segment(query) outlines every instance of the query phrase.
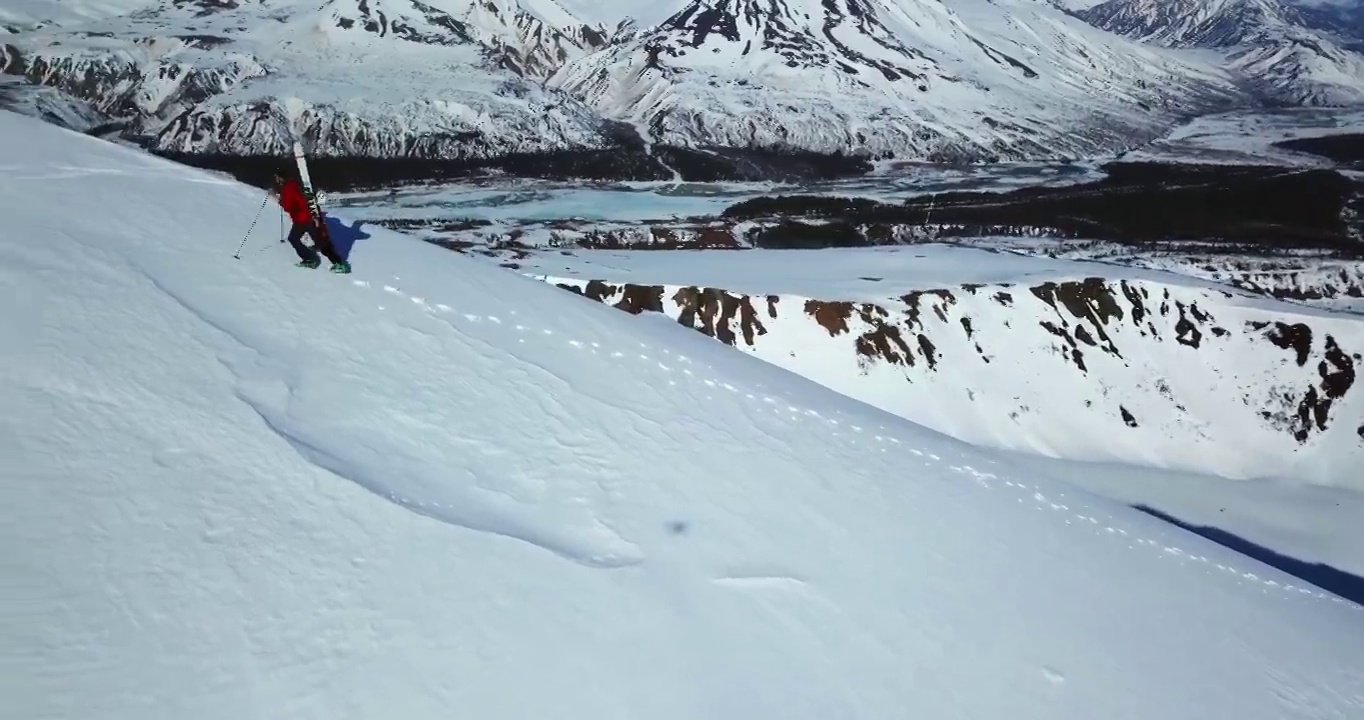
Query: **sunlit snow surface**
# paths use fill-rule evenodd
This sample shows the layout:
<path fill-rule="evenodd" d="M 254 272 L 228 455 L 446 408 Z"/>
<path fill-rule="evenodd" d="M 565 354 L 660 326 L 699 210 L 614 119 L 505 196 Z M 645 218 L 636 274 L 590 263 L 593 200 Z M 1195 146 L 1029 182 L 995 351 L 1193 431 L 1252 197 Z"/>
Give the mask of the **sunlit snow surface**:
<path fill-rule="evenodd" d="M 849 400 L 657 318 L 633 317 L 410 238 L 376 230 L 352 248 L 353 276 L 295 269 L 273 252 L 231 256 L 262 199 L 259 191 L 0 112 L 0 363 L 0 483 L 6 600 L 0 607 L 0 692 L 14 717 L 204 718 L 283 717 L 892 718 L 1344 718 L 1364 712 L 1364 613 L 1356 606 L 1166 524 Z"/>

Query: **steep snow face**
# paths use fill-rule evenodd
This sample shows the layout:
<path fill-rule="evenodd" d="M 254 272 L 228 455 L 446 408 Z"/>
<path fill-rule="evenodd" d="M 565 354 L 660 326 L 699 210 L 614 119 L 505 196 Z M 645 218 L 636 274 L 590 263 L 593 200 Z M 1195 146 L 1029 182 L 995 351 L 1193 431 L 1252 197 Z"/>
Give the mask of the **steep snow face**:
<path fill-rule="evenodd" d="M 1306 26 L 1300 13 L 1276 0 L 1109 0 L 1077 14 L 1097 26 L 1144 42 L 1175 48 L 1209 48 L 1223 51 L 1228 59 L 1228 68 L 1256 91 L 1278 102 L 1311 105 L 1351 104 L 1364 101 L 1364 56 L 1346 49 L 1329 36 Z"/>
<path fill-rule="evenodd" d="M 580 260 L 579 277 L 539 276 L 548 282 L 625 310 L 660 312 L 721 341 L 849 395 L 969 442 L 1077 460 L 1122 462 L 1238 478 L 1288 478 L 1364 491 L 1358 468 L 1364 461 L 1363 317 L 1333 315 L 1267 299 L 1252 298 L 1172 273 L 990 253 L 963 247 L 925 246 L 899 249 L 808 251 L 697 251 L 655 262 L 656 252 L 610 253 L 602 268 Z M 525 269 L 562 268 L 566 262 L 548 260 Z"/>
<path fill-rule="evenodd" d="M 182 152 L 243 154 L 278 153 L 300 135 L 309 138 L 313 153 L 372 156 L 481 157 L 513 152 L 603 145 L 598 116 L 582 104 L 540 87 L 537 79 L 602 41 L 601 33 L 573 20 L 549 0 L 540 0 L 536 14 L 511 1 L 331 0 L 321 6 L 286 0 L 257 3 L 165 3 L 150 9 L 88 25 L 72 24 L 9 36 L 0 55 L 0 68 L 86 100 L 108 116 L 129 122 L 131 136 L 144 138 L 157 149 Z"/>
<path fill-rule="evenodd" d="M 94 715 L 107 718 L 449 718 L 452 709 L 477 718 L 723 719 L 927 716 L 1081 720 L 1097 717 L 1350 718 L 1364 703 L 1364 610 L 1196 536 L 850 400 L 670 324 L 644 321 L 401 235 L 332 221 L 357 270 L 348 278 L 297 270 L 270 234 L 256 235 L 240 262 L 227 258 L 262 197 L 254 189 L 0 111 L 0 323 L 5 372 L 0 377 L 0 500 L 7 594 L 0 630 L 7 707 L 19 717 Z"/>
<path fill-rule="evenodd" d="M 673 144 L 782 147 L 917 157 L 1013 157 L 1080 153 L 1151 132 L 1176 112 L 1195 112 L 1224 89 L 1216 72 L 1175 59 L 1174 55 L 1123 42 L 1032 0 L 996 3 L 977 0 L 949 5 L 930 0 L 698 0 L 633 38 L 571 63 L 551 78 L 549 84 L 581 96 L 606 116 L 643 125 L 654 140 Z"/>

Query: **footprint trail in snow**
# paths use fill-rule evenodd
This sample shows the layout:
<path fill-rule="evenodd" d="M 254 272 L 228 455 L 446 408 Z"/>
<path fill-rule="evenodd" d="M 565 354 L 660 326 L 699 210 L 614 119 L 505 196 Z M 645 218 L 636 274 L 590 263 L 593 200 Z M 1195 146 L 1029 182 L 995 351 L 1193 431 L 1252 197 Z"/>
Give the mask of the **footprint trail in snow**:
<path fill-rule="evenodd" d="M 849 447 L 908 454 L 925 468 L 944 465 L 954 474 L 970 480 L 970 485 L 980 489 L 1014 493 L 1019 504 L 1030 504 L 1039 511 L 1052 513 L 1061 521 L 1103 540 L 1126 543 L 1131 550 L 1153 552 L 1180 564 L 1214 571 L 1241 585 L 1252 585 L 1290 595 L 1343 603 L 1358 611 L 1363 607 L 1304 584 L 1272 579 L 1185 550 L 1175 544 L 1135 534 L 1111 517 L 1101 517 L 1065 502 L 1065 496 L 1048 497 L 1031 486 L 970 465 L 953 464 L 937 454 L 915 448 L 879 425 L 875 431 L 851 421 L 840 411 L 823 412 L 796 404 L 787 399 L 740 386 L 724 379 L 710 378 L 687 357 L 639 343 L 638 352 L 606 351 L 598 343 L 569 338 L 549 328 L 534 328 L 522 323 L 504 324 L 499 317 L 461 311 L 444 303 L 433 303 L 422 297 L 409 296 L 396 286 L 384 284 L 384 293 L 404 298 L 431 317 L 459 330 L 462 323 L 503 325 L 507 332 L 516 334 L 518 342 L 555 343 L 567 351 L 603 356 L 628 367 L 627 372 L 662 374 L 667 383 L 695 382 L 752 406 L 755 412 L 770 413 L 792 423 L 818 423 L 830 429 L 837 441 Z M 545 538 L 529 539 L 537 534 L 526 527 L 513 534 L 592 566 L 617 567 L 636 564 L 646 559 L 637 546 L 597 523 L 593 531 L 580 531 L 589 541 L 569 553 L 557 548 L 574 544 L 559 537 L 547 542 Z M 389 497 L 396 502 L 439 518 L 442 514 L 404 499 Z M 470 527 L 468 519 L 448 516 L 441 519 Z M 372 289 L 370 282 L 360 279 L 352 280 L 356 288 Z M 595 542 L 602 547 L 597 553 L 584 549 Z M 383 483 L 361 483 L 376 487 Z"/>

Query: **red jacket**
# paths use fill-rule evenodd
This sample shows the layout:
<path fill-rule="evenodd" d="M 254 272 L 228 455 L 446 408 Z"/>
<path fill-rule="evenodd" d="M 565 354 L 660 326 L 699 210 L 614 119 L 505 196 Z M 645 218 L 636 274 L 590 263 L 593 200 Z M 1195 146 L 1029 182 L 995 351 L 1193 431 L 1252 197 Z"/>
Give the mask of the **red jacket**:
<path fill-rule="evenodd" d="M 295 179 L 287 179 L 280 189 L 278 203 L 288 214 L 294 223 L 308 223 L 313 221 L 307 200 L 302 189 L 301 183 Z"/>

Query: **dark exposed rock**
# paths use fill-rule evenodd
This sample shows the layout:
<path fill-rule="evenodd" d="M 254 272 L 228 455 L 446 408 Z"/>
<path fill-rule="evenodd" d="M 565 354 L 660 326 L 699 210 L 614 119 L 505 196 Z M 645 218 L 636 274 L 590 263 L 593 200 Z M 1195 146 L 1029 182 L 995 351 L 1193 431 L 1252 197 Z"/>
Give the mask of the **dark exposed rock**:
<path fill-rule="evenodd" d="M 1179 313 L 1179 319 L 1175 326 L 1177 342 L 1196 349 L 1200 346 L 1202 339 L 1202 334 L 1198 327 L 1186 314 L 1186 306 L 1181 302 L 1175 302 Z M 1207 317 L 1198 313 L 1195 306 L 1190 314 L 1201 322 L 1206 321 Z"/>
<path fill-rule="evenodd" d="M 1103 349 L 1113 355 L 1121 356 L 1104 326 L 1112 320 L 1123 320 L 1124 313 L 1111 286 L 1101 278 L 1091 277 L 1081 281 L 1047 282 L 1029 289 L 1034 295 L 1060 312 L 1060 307 L 1064 307 L 1071 316 L 1082 321 L 1088 321 L 1103 344 Z"/>
<path fill-rule="evenodd" d="M 1098 344 L 1083 325 L 1077 325 L 1074 332 L 1075 337 L 1082 342 L 1095 347 Z"/>
<path fill-rule="evenodd" d="M 917 337 L 921 352 L 928 365 L 929 369 L 936 369 L 937 365 L 936 348 L 925 334 L 920 333 Z"/>
<path fill-rule="evenodd" d="M 899 328 L 892 324 L 884 324 L 858 337 L 855 343 L 855 349 L 860 359 L 879 358 L 893 364 L 914 365 L 914 355 L 905 341 Z"/>
<path fill-rule="evenodd" d="M 1135 428 L 1139 426 L 1137 421 L 1130 411 L 1129 411 L 1124 407 L 1120 405 L 1119 408 L 1121 416 L 1126 425 L 1130 427 Z"/>
<path fill-rule="evenodd" d="M 1303 323 L 1297 323 L 1290 325 L 1280 322 L 1275 322 L 1273 328 L 1264 336 L 1277 346 L 1284 349 L 1291 349 L 1295 352 L 1297 365 L 1302 366 L 1306 364 L 1312 343 L 1312 329 Z"/>
<path fill-rule="evenodd" d="M 736 345 L 737 339 L 733 325 L 737 322 L 739 331 L 747 345 L 753 346 L 757 336 L 765 335 L 767 331 L 754 310 L 749 296 L 737 296 L 719 288 L 702 288 L 691 286 L 678 289 L 671 298 L 681 310 L 678 320 L 680 324 L 697 329 L 705 334 L 729 345 Z"/>
<path fill-rule="evenodd" d="M 815 300 L 806 300 L 804 311 L 829 332 L 830 336 L 835 337 L 850 330 L 847 323 L 852 313 L 852 302 L 827 302 Z"/>
<path fill-rule="evenodd" d="M 1327 335 L 1325 339 L 1324 359 L 1318 364 L 1318 371 L 1322 378 L 1321 386 L 1326 400 L 1336 400 L 1342 398 L 1353 385 L 1356 375 L 1352 358 L 1340 348 L 1332 336 Z"/>

